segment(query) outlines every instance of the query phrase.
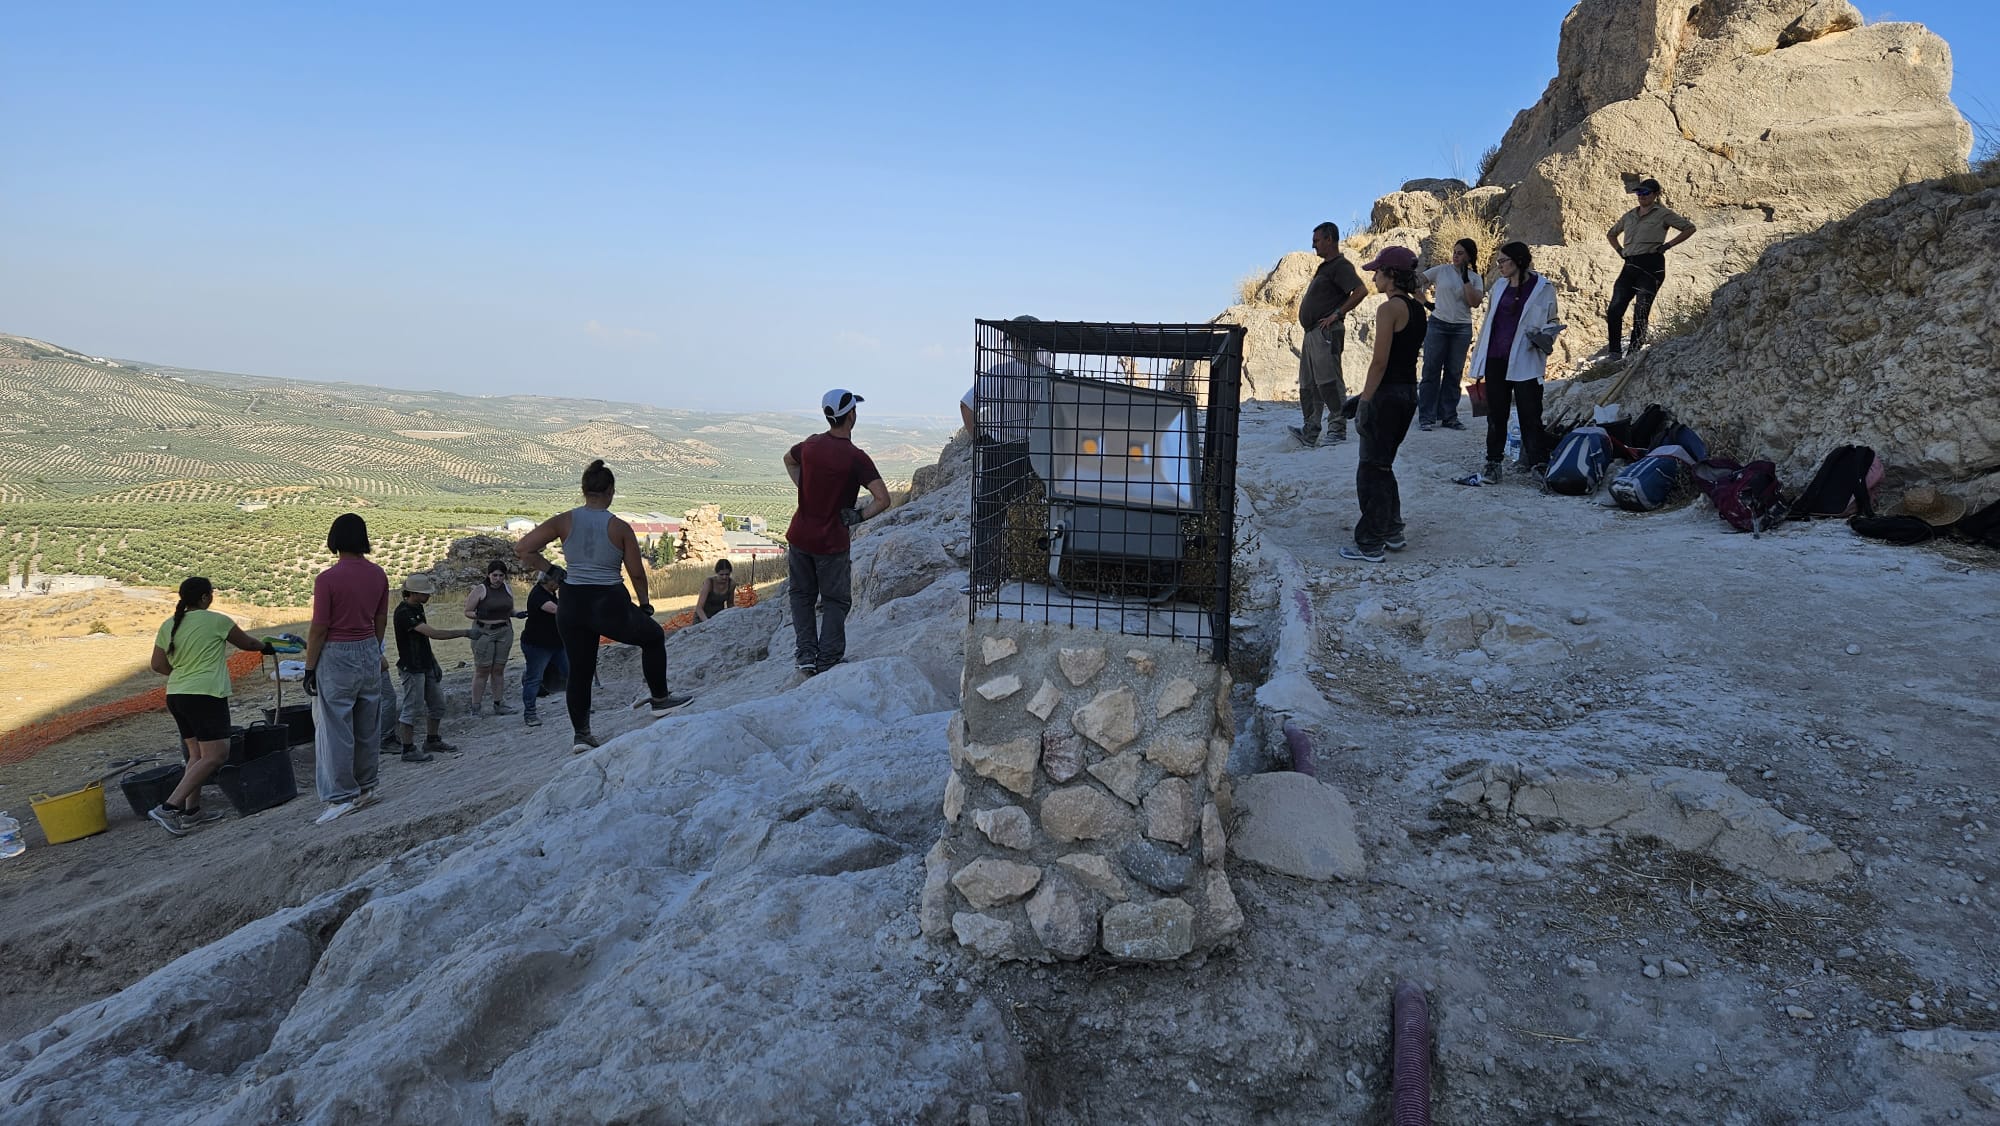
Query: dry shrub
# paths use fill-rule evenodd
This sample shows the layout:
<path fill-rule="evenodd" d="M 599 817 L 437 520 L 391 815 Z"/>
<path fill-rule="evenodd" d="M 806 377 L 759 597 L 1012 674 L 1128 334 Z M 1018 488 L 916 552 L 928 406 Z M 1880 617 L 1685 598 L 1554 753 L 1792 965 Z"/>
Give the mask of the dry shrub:
<path fill-rule="evenodd" d="M 1261 303 L 1261 291 L 1269 272 L 1253 272 L 1240 279 L 1236 286 L 1236 304 L 1252 305 Z"/>
<path fill-rule="evenodd" d="M 1482 154 L 1478 163 L 1479 183 L 1484 184 L 1497 164 L 1501 151 L 1500 146 L 1496 144 L 1487 148 Z"/>
<path fill-rule="evenodd" d="M 1450 262 L 1452 249 L 1459 239 L 1470 238 L 1478 245 L 1481 260 L 1473 263 L 1474 269 L 1484 269 L 1485 262 L 1506 239 L 1504 230 L 1496 223 L 1480 215 L 1461 195 L 1447 201 L 1439 218 L 1423 241 L 1420 250 L 1425 264 L 1441 264 Z"/>

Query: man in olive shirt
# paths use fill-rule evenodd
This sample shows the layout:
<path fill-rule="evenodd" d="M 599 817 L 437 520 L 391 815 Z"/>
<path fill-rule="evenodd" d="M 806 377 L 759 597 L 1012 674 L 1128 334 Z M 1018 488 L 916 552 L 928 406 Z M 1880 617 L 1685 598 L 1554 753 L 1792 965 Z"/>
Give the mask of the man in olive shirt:
<path fill-rule="evenodd" d="M 1606 233 L 1611 246 L 1623 256 L 1625 264 L 1616 282 L 1606 313 L 1609 333 L 1606 354 L 1614 360 L 1622 357 L 1621 339 L 1624 314 L 1636 297 L 1630 341 L 1633 353 L 1645 346 L 1650 309 L 1664 281 L 1665 265 L 1664 252 L 1686 241 L 1696 230 L 1695 224 L 1660 203 L 1660 183 L 1649 177 L 1630 189 L 1638 197 L 1638 206 L 1624 214 Z M 1679 233 L 1668 239 L 1670 229 Z"/>
<path fill-rule="evenodd" d="M 1304 446 L 1315 446 L 1321 437 L 1321 411 L 1328 413 L 1327 434 L 1330 443 L 1346 439 L 1346 420 L 1341 411 L 1347 395 L 1341 368 L 1345 316 L 1360 304 L 1368 291 L 1355 268 L 1340 252 L 1338 227 L 1332 222 L 1323 222 L 1313 229 L 1312 247 L 1322 260 L 1300 303 L 1300 323 L 1306 335 L 1300 351 L 1299 394 L 1305 424 L 1287 428 Z"/>

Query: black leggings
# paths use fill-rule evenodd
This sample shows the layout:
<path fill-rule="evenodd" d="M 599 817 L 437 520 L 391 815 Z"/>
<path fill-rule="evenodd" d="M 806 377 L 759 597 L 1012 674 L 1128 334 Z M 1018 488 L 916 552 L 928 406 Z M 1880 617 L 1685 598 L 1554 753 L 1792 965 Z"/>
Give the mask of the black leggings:
<path fill-rule="evenodd" d="M 625 586 L 564 585 L 558 605 L 556 626 L 569 662 L 566 704 L 575 732 L 589 732 L 592 685 L 597 663 L 600 636 L 640 648 L 644 678 L 653 698 L 667 695 L 663 628 L 635 606 Z"/>
<path fill-rule="evenodd" d="M 1606 311 L 1609 349 L 1614 355 L 1621 354 L 1622 321 L 1629 305 L 1632 309 L 1631 349 L 1637 350 L 1646 343 L 1650 312 L 1664 280 L 1664 253 L 1630 255 L 1615 282 L 1611 299 Z"/>

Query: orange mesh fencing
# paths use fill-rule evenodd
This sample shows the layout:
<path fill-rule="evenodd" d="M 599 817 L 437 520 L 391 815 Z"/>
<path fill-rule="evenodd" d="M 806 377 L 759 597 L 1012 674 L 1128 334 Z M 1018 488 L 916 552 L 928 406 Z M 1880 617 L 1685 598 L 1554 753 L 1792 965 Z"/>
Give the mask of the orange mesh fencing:
<path fill-rule="evenodd" d="M 165 709 L 166 693 L 164 685 L 118 699 L 67 712 L 0 734 L 0 765 L 9 765 L 25 761 L 42 750 L 79 734 L 134 716 Z M 237 651 L 228 659 L 228 666 L 232 679 L 242 679 L 262 666 L 262 655 L 253 652 Z"/>

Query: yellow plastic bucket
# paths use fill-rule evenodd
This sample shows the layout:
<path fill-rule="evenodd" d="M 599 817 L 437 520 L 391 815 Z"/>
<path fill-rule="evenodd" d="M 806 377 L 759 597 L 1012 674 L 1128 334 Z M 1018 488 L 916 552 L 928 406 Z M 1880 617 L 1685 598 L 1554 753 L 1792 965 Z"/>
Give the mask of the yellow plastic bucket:
<path fill-rule="evenodd" d="M 108 827 L 104 790 L 101 782 L 95 782 L 79 790 L 52 797 L 46 794 L 32 795 L 31 806 L 49 843 L 54 844 L 64 843 L 106 831 Z"/>

